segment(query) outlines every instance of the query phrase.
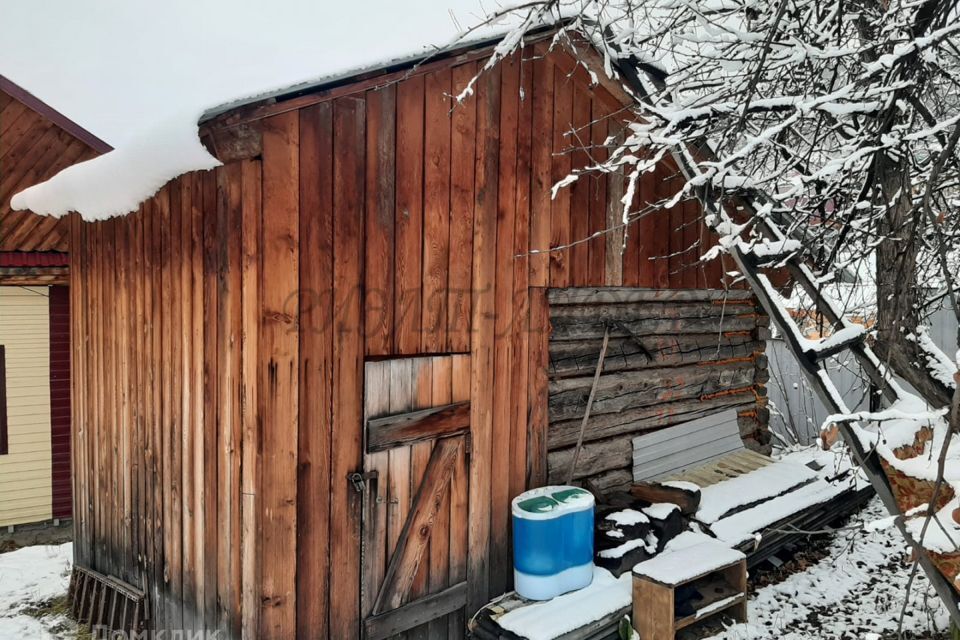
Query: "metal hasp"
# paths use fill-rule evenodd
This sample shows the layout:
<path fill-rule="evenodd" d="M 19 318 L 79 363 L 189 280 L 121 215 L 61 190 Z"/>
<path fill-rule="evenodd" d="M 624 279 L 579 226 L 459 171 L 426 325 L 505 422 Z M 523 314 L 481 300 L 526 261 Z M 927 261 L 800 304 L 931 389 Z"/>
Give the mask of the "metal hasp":
<path fill-rule="evenodd" d="M 362 493 L 365 491 L 367 484 L 367 480 L 373 480 L 377 479 L 379 475 L 377 471 L 370 471 L 368 472 L 353 472 L 347 475 L 347 479 L 357 493 Z"/>

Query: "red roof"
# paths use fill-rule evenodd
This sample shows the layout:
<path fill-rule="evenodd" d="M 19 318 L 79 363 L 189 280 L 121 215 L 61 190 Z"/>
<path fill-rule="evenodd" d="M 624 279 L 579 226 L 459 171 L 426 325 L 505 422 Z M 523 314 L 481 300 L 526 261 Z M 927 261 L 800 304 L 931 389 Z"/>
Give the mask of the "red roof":
<path fill-rule="evenodd" d="M 69 265 L 69 254 L 60 252 L 0 252 L 0 267 L 64 267 Z"/>

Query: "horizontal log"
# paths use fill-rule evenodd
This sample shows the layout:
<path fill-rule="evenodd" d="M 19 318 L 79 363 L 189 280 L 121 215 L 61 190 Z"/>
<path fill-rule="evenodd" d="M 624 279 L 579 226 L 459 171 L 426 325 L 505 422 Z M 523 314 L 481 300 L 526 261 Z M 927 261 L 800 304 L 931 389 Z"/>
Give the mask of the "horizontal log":
<path fill-rule="evenodd" d="M 581 450 L 573 477 L 577 479 L 593 476 L 609 471 L 620 469 L 632 470 L 633 463 L 632 452 L 632 436 L 623 436 L 615 438 L 584 444 Z M 548 453 L 548 481 L 552 484 L 564 482 L 569 472 L 574 452 L 574 446 Z"/>
<path fill-rule="evenodd" d="M 557 288 L 548 290 L 548 299 L 551 305 L 578 304 L 595 304 L 670 301 L 686 301 L 719 300 L 738 301 L 753 300 L 753 293 L 748 289 L 723 290 L 695 289 L 674 290 L 668 289 L 649 289 L 618 287 L 582 287 L 578 288 Z"/>
<path fill-rule="evenodd" d="M 621 372 L 600 376 L 591 414 L 598 415 L 621 412 L 684 398 L 700 398 L 752 386 L 754 382 L 755 372 L 751 362 L 726 364 L 714 366 L 687 366 L 674 368 Z M 550 381 L 549 422 L 582 418 L 593 379 L 578 377 Z"/>
<path fill-rule="evenodd" d="M 635 371 L 603 372 L 598 380 L 596 399 L 603 399 L 614 396 L 624 391 L 630 392 L 682 383 L 686 381 L 698 381 L 730 371 L 748 371 L 753 375 L 754 367 L 752 360 L 737 360 L 732 362 L 721 362 L 685 365 L 677 367 L 666 367 Z M 549 381 L 548 388 L 551 401 L 556 396 L 565 392 L 578 390 L 587 391 L 594 385 L 594 375 L 553 379 Z"/>
<path fill-rule="evenodd" d="M 668 503 L 678 505 L 682 514 L 689 515 L 694 514 L 699 507 L 701 499 L 701 493 L 699 489 L 695 491 L 665 485 L 653 482 L 641 482 L 631 486 L 630 492 L 636 498 L 653 503 Z"/>
<path fill-rule="evenodd" d="M 738 335 L 723 337 L 714 334 L 687 336 L 651 336 L 637 339 L 623 338 L 610 341 L 604 363 L 604 372 L 610 372 L 722 361 L 738 358 L 754 358 L 754 367 L 758 366 L 756 358 L 761 357 L 765 343 L 754 341 L 748 336 Z M 593 375 L 596 365 L 602 340 L 579 340 L 567 342 L 551 342 L 550 347 L 550 367 L 548 373 L 551 378 Z"/>
<path fill-rule="evenodd" d="M 406 446 L 416 442 L 454 435 L 469 430 L 470 403 L 465 401 L 452 404 L 406 413 L 372 419 L 367 422 L 367 451 L 371 453 L 401 446 Z"/>
<path fill-rule="evenodd" d="M 718 333 L 734 331 L 751 332 L 757 330 L 759 318 L 752 315 L 736 315 L 725 317 L 721 320 L 717 318 L 658 318 L 615 323 L 611 324 L 601 320 L 586 320 L 569 324 L 557 323 L 552 326 L 551 341 L 596 339 L 602 337 L 609 327 L 611 339 L 657 335 L 668 335 Z"/>
<path fill-rule="evenodd" d="M 626 434 L 633 436 L 646 432 L 704 417 L 726 409 L 753 408 L 757 402 L 754 394 L 750 390 L 740 393 L 724 395 L 702 401 L 699 397 L 672 402 L 663 403 L 624 412 L 599 415 L 592 415 L 584 432 L 584 441 L 589 442 Z M 581 419 L 561 421 L 550 424 L 548 428 L 547 441 L 548 450 L 556 450 L 575 444 L 578 439 Z"/>
<path fill-rule="evenodd" d="M 621 468 L 633 474 L 633 436 L 628 435 L 584 444 L 580 451 L 580 456 L 577 460 L 577 469 L 573 475 L 574 479 L 585 478 Z M 573 460 L 574 446 L 547 453 L 547 479 L 552 484 L 564 482 L 570 470 L 570 464 Z"/>
<path fill-rule="evenodd" d="M 632 484 L 633 480 L 632 471 L 624 469 L 617 469 L 615 470 L 602 473 L 584 479 L 589 481 L 590 485 L 604 494 L 608 494 L 620 491 L 627 491 Z"/>
<path fill-rule="evenodd" d="M 760 316 L 753 304 L 722 304 L 711 302 L 666 302 L 666 303 L 579 305 L 565 305 L 552 307 L 550 311 L 551 322 L 554 326 L 577 323 L 587 321 L 628 322 L 647 319 L 698 319 L 715 318 L 718 322 L 722 317 L 743 316 Z"/>

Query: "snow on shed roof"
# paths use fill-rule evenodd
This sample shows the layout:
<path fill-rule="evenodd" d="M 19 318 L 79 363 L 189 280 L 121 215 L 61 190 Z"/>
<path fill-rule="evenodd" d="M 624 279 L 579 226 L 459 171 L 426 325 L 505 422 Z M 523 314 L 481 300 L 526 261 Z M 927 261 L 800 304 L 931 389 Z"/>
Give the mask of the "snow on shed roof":
<path fill-rule="evenodd" d="M 200 143 L 197 124 L 204 114 L 294 87 L 330 82 L 507 33 L 514 16 L 480 27 L 488 13 L 479 0 L 426 0 L 326 3 L 313 0 L 278 0 L 273 3 L 177 0 L 160 3 L 130 3 L 125 0 L 101 0 L 95 5 L 53 0 L 38 6 L 0 0 L 10 24 L 19 25 L 0 39 L 2 72 L 113 145 L 115 151 L 66 169 L 49 180 L 15 195 L 14 207 L 57 216 L 76 210 L 86 219 L 101 219 L 130 212 L 167 182 L 186 172 L 213 168 L 219 164 Z M 504 4 L 489 9 L 503 12 Z"/>

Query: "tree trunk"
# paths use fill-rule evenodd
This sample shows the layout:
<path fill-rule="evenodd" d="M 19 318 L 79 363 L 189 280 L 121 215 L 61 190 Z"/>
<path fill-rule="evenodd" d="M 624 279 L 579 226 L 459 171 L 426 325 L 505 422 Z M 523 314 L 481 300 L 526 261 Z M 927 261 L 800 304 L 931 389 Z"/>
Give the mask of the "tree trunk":
<path fill-rule="evenodd" d="M 881 360 L 915 388 L 930 405 L 937 407 L 949 406 L 953 391 L 930 375 L 925 365 L 926 358 L 916 341 L 907 338 L 916 334 L 920 321 L 917 311 L 919 287 L 917 280 L 917 253 L 923 228 L 923 218 L 919 209 L 913 206 L 909 163 L 886 154 L 878 154 L 875 161 L 874 204 L 885 207 L 885 213 L 878 231 L 883 238 L 877 250 L 877 338 L 874 347 Z"/>

